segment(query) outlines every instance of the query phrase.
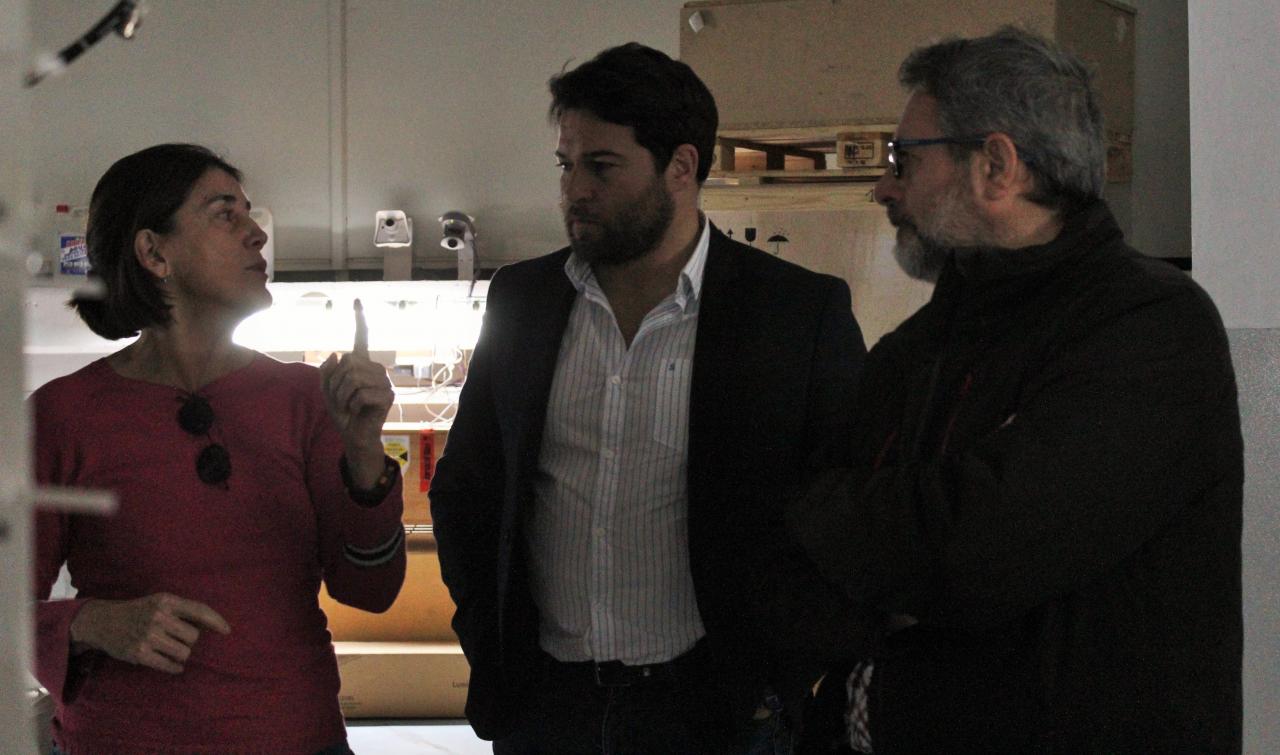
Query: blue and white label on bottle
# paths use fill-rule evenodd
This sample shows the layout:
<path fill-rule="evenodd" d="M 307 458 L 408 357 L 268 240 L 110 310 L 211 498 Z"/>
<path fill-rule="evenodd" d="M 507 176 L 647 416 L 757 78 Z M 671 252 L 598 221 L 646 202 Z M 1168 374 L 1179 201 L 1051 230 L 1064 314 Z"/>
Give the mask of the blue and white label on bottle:
<path fill-rule="evenodd" d="M 89 269 L 89 263 L 85 238 L 83 234 L 64 233 L 59 235 L 59 272 L 63 275 L 86 275 Z"/>

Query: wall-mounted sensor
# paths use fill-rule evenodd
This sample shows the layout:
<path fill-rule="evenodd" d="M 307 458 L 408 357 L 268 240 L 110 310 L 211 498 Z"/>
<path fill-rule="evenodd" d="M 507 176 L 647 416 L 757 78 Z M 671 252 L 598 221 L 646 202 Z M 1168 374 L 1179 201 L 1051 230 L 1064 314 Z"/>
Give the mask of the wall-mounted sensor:
<path fill-rule="evenodd" d="M 381 210 L 376 212 L 374 244 L 378 247 L 390 247 L 394 248 L 411 246 L 412 241 L 412 219 L 407 217 L 403 211 L 397 210 Z"/>
<path fill-rule="evenodd" d="M 459 211 L 448 211 L 438 219 L 442 226 L 442 234 L 441 247 L 451 251 L 457 251 L 465 245 L 474 241 L 474 218 Z"/>
<path fill-rule="evenodd" d="M 445 249 L 457 253 L 458 280 L 472 281 L 474 286 L 476 256 L 474 218 L 467 214 L 459 211 L 448 211 L 438 218 L 442 228 L 441 246 Z"/>

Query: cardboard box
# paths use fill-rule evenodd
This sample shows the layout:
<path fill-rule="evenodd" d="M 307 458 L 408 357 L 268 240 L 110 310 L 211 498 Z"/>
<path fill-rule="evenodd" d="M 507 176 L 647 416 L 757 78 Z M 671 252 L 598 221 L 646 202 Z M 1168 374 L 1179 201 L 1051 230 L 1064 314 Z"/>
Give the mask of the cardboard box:
<path fill-rule="evenodd" d="M 427 426 L 422 423 L 388 423 L 383 426 L 382 439 L 386 453 L 401 462 L 404 504 L 404 523 L 409 524 L 429 524 L 431 520 L 427 491 L 437 462 L 443 450 L 447 431 Z"/>
<path fill-rule="evenodd" d="M 433 535 L 411 530 L 406 536 L 408 549 L 405 581 L 395 602 L 386 612 L 379 615 L 336 603 L 322 586 L 320 594 L 320 605 L 326 614 L 330 631 L 336 641 L 417 642 L 457 642 L 450 624 L 455 607 L 442 580 Z"/>
<path fill-rule="evenodd" d="M 348 718 L 463 718 L 469 679 L 469 667 L 460 647 L 451 643 L 335 642 L 335 646 L 341 679 L 340 704 L 344 716 Z"/>

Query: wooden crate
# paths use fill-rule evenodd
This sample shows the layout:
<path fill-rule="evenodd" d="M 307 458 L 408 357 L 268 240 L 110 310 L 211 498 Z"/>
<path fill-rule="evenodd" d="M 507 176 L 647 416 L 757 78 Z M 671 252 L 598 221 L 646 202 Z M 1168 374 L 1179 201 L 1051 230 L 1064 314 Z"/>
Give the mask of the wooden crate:
<path fill-rule="evenodd" d="M 731 130 L 721 132 L 717 138 L 712 168 L 706 186 L 711 189 L 775 184 L 864 182 L 877 180 L 887 168 L 887 142 L 893 135 L 892 127 L 881 125 L 854 126 L 838 125 L 823 127 Z M 1109 131 L 1107 135 L 1107 181 L 1115 183 L 1129 182 L 1132 175 L 1132 144 L 1129 134 Z"/>
<path fill-rule="evenodd" d="M 808 207 L 799 212 L 785 205 L 788 193 L 794 201 L 798 189 L 825 187 L 781 187 L 761 186 L 753 189 L 725 189 L 731 194 L 754 192 L 756 196 L 776 196 L 780 204 L 747 202 L 747 208 L 716 209 L 704 207 L 707 217 L 723 231 L 734 231 L 734 238 L 743 240 L 746 227 L 757 228 L 756 247 L 812 270 L 841 278 L 849 285 L 854 312 L 869 348 L 926 302 L 932 294 L 932 284 L 908 278 L 892 256 L 897 230 L 889 223 L 884 210 L 865 199 L 850 198 L 846 207 Z M 767 241 L 776 234 L 787 239 L 786 243 L 774 244 Z M 868 184 L 849 184 L 865 193 Z"/>
<path fill-rule="evenodd" d="M 892 128 L 887 126 L 872 128 L 842 125 L 820 127 L 773 129 L 751 129 L 722 131 L 718 134 L 712 169 L 707 185 L 712 187 L 769 184 L 776 183 L 873 181 L 883 174 L 886 163 L 860 164 L 843 158 L 841 137 L 853 134 L 874 134 L 881 158 L 885 152 L 884 143 L 892 134 Z"/>
<path fill-rule="evenodd" d="M 865 129 L 836 133 L 836 155 L 837 165 L 842 168 L 878 168 L 882 170 L 888 170 L 888 141 L 892 139 L 894 132 L 883 130 L 869 130 Z"/>
<path fill-rule="evenodd" d="M 857 131 L 846 131 L 844 126 L 781 129 L 760 129 L 723 132 L 717 139 L 712 169 L 702 193 L 701 205 L 704 210 L 820 210 L 856 207 L 873 202 L 871 184 L 882 176 L 887 168 L 887 141 L 893 134 L 887 127 L 865 126 Z M 1129 182 L 1132 175 L 1132 147 L 1129 135 L 1108 132 L 1107 181 L 1115 183 Z M 845 145 L 851 143 L 872 154 L 867 165 L 846 167 Z"/>
<path fill-rule="evenodd" d="M 1122 133 L 1108 132 L 1108 139 L 1106 161 L 1106 177 L 1108 182 L 1119 183 L 1129 183 L 1132 178 L 1132 141 L 1130 135 Z"/>
<path fill-rule="evenodd" d="M 1122 134 L 1133 133 L 1134 10 L 1113 0 L 737 0 L 702 0 L 686 3 L 680 12 L 680 57 L 698 73 L 716 98 L 724 131 L 836 124 L 862 125 L 896 123 L 907 98 L 896 77 L 899 63 L 915 48 L 947 36 L 973 37 L 987 34 L 1004 24 L 1012 24 L 1035 30 L 1078 54 L 1097 70 L 1097 84 L 1109 130 Z M 689 24 L 695 13 L 701 23 Z"/>

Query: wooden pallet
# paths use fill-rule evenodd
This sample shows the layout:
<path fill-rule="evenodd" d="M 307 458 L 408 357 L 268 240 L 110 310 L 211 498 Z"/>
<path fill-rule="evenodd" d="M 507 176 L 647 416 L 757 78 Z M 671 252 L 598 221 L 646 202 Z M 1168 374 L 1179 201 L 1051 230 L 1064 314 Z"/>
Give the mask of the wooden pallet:
<path fill-rule="evenodd" d="M 841 155 L 840 150 L 850 150 L 849 141 L 840 136 L 852 133 L 876 134 L 875 138 L 858 142 L 864 149 L 869 145 L 879 150 L 894 128 L 881 124 L 846 125 L 724 131 L 717 136 L 713 165 L 706 185 L 710 187 L 736 187 L 769 184 L 822 184 L 878 180 L 886 170 L 882 154 L 876 154 L 871 167 L 844 167 L 840 164 L 851 162 L 849 154 Z M 1107 131 L 1107 181 L 1111 183 L 1128 183 L 1132 176 L 1132 139 L 1128 133 Z"/>
<path fill-rule="evenodd" d="M 707 186 L 742 186 L 767 184 L 875 181 L 886 169 L 882 166 L 844 167 L 839 151 L 841 134 L 853 132 L 876 132 L 887 136 L 893 130 L 888 125 L 836 125 L 772 129 L 757 129 L 721 132 L 717 137 L 715 156 Z"/>

